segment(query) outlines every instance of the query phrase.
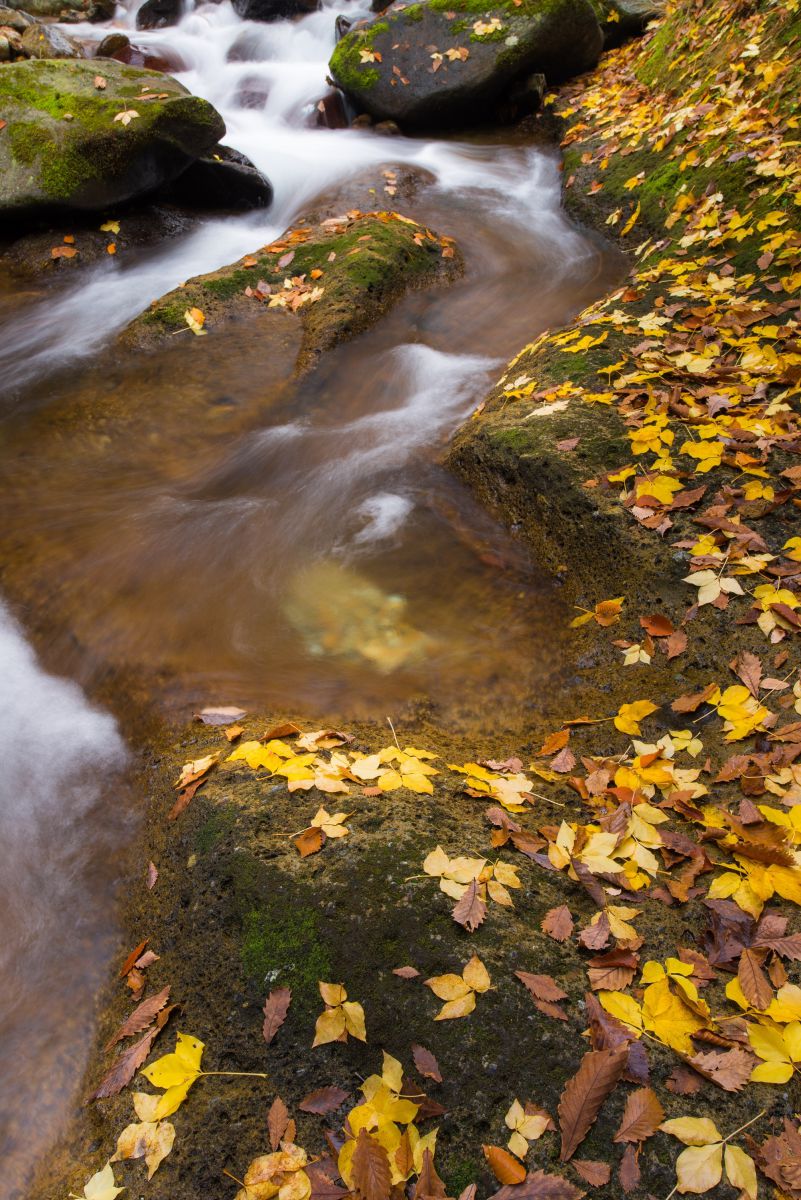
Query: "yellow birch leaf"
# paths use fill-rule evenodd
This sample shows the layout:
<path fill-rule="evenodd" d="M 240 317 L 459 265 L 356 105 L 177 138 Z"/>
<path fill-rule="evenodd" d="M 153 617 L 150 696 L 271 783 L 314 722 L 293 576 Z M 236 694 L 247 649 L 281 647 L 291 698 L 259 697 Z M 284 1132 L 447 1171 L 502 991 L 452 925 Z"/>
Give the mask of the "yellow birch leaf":
<path fill-rule="evenodd" d="M 462 997 L 445 1003 L 435 1018 L 436 1021 L 461 1018 L 472 1012 L 475 1008 L 476 1003 L 475 994 L 472 990 L 468 990 L 468 992 Z"/>
<path fill-rule="evenodd" d="M 722 1142 L 722 1137 L 713 1121 L 709 1118 L 679 1117 L 664 1122 L 658 1127 L 663 1131 L 675 1137 L 688 1146 L 703 1146 L 717 1142 Z"/>
<path fill-rule="evenodd" d="M 345 1020 L 345 1028 L 350 1035 L 364 1042 L 367 1040 L 366 1036 L 365 1017 L 363 1008 L 361 1004 L 357 1002 L 345 1001 L 342 1006 Z"/>
<path fill-rule="evenodd" d="M 723 1148 L 722 1141 L 709 1145 L 690 1146 L 679 1155 L 676 1164 L 678 1186 L 677 1190 L 682 1194 L 689 1193 L 702 1194 L 717 1186 L 722 1176 Z"/>
<path fill-rule="evenodd" d="M 727 1178 L 732 1187 L 745 1193 L 751 1200 L 757 1200 L 757 1180 L 755 1164 L 751 1157 L 738 1147 L 726 1144 L 724 1155 L 724 1162 Z"/>
<path fill-rule="evenodd" d="M 448 1001 L 463 998 L 471 989 L 462 976 L 451 973 L 429 979 L 424 982 L 439 999 Z"/>
<path fill-rule="evenodd" d="M 326 1010 L 317 1018 L 315 1029 L 315 1037 L 311 1047 L 314 1047 L 338 1040 L 346 1030 L 346 1017 L 342 1005 Z"/>
<path fill-rule="evenodd" d="M 463 973 L 463 977 L 466 984 L 476 992 L 482 993 L 487 991 L 491 985 L 490 977 L 482 961 L 474 954 L 465 967 Z"/>

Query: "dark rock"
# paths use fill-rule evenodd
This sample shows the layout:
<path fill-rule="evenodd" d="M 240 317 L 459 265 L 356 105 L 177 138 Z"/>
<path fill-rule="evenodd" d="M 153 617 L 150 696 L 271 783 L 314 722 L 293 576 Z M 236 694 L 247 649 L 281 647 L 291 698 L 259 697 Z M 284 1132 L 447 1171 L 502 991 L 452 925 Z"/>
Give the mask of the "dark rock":
<path fill-rule="evenodd" d="M 338 91 L 330 91 L 317 103 L 314 122 L 317 126 L 332 129 L 338 129 L 347 128 L 349 122 L 346 113 L 342 93 Z"/>
<path fill-rule="evenodd" d="M 317 10 L 317 0 L 233 0 L 233 6 L 238 15 L 246 20 L 263 21 L 267 22 L 305 14 Z"/>
<path fill-rule="evenodd" d="M 353 26 L 354 22 L 352 18 L 350 18 L 344 14 L 340 14 L 336 17 L 335 26 L 335 36 L 337 41 L 341 40 L 350 30 Z"/>
<path fill-rule="evenodd" d="M 136 18 L 136 28 L 142 30 L 156 29 L 176 25 L 183 13 L 183 0 L 147 0 L 138 11 Z"/>
<path fill-rule="evenodd" d="M 371 128 L 373 124 L 372 117 L 367 113 L 359 113 L 351 122 L 351 128 L 360 129 Z"/>
<path fill-rule="evenodd" d="M 478 12 L 472 0 L 427 0 L 401 9 L 393 7 L 365 27 L 350 32 L 336 45 L 329 65 L 333 78 L 359 108 L 379 120 L 392 119 L 404 127 L 447 127 L 487 117 L 514 84 L 539 72 L 552 84 L 595 66 L 604 42 L 595 12 L 587 0 L 524 0 L 516 7 L 513 0 L 496 0 L 484 11 Z M 447 51 L 464 51 L 460 57 L 448 58 Z"/>
<path fill-rule="evenodd" d="M 192 210 L 214 210 L 245 211 L 269 206 L 272 201 L 273 191 L 271 184 L 244 154 L 225 146 L 217 146 L 213 152 L 198 159 L 172 183 L 167 194 L 170 200 Z"/>
<path fill-rule="evenodd" d="M 83 54 L 79 45 L 55 26 L 49 25 L 32 24 L 25 29 L 21 39 L 22 50 L 29 58 L 40 59 L 67 59 L 82 58 Z"/>
<path fill-rule="evenodd" d="M 119 58 L 120 54 L 130 47 L 130 41 L 128 37 L 121 32 L 116 31 L 105 36 L 97 47 L 95 53 L 95 58 Z"/>
<path fill-rule="evenodd" d="M 501 122 L 510 123 L 538 111 L 540 109 L 547 85 L 545 76 L 540 73 L 533 74 L 515 83 L 496 108 L 496 116 Z"/>
<path fill-rule="evenodd" d="M 642 33 L 649 22 L 661 15 L 664 9 L 664 0 L 590 0 L 599 22 L 604 38 L 604 48 L 614 47 L 631 37 L 637 36 Z"/>
<path fill-rule="evenodd" d="M 95 60 L 31 60 L 5 66 L 0 73 L 0 108 L 7 123 L 0 141 L 0 224 L 66 211 L 97 211 L 150 192 L 172 181 L 194 160 L 214 148 L 225 132 L 224 121 L 209 103 L 192 95 L 174 79 L 129 67 L 107 59 L 100 68 Z M 105 90 L 98 89 L 93 82 L 99 73 L 107 81 Z M 159 98 L 142 102 L 143 88 Z"/>
<path fill-rule="evenodd" d="M 115 0 L 6 0 L 7 7 L 13 10 L 20 10 L 37 18 L 50 18 L 65 21 L 98 21 L 111 19 L 114 14 Z"/>
<path fill-rule="evenodd" d="M 169 57 L 162 54 L 153 54 L 146 49 L 129 43 L 127 47 L 122 48 L 115 56 L 117 60 L 133 67 L 140 67 L 148 70 L 168 73 L 181 71 L 186 69 L 186 64 L 171 47 Z"/>
<path fill-rule="evenodd" d="M 400 136 L 401 130 L 397 123 L 390 120 L 375 123 L 374 129 L 375 133 L 387 136 Z"/>

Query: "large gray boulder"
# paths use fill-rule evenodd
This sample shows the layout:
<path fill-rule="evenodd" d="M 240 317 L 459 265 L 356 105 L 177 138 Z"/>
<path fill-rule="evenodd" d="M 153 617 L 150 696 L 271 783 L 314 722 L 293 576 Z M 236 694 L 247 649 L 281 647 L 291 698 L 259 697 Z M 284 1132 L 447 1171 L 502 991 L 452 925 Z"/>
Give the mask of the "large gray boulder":
<path fill-rule="evenodd" d="M 84 57 L 82 50 L 76 41 L 63 33 L 56 25 L 32 24 L 26 28 L 21 38 L 21 47 L 24 54 L 30 58 L 44 59 L 67 58 L 71 59 Z"/>
<path fill-rule="evenodd" d="M 208 102 L 192 95 L 171 77 L 114 62 L 31 60 L 4 66 L 0 72 L 0 110 L 7 125 L 0 132 L 0 224 L 67 211 L 99 211 L 168 184 L 198 158 L 211 150 L 225 133 L 224 121 Z"/>
<path fill-rule="evenodd" d="M 336 46 L 329 65 L 334 80 L 358 108 L 379 120 L 391 119 L 406 127 L 454 126 L 493 116 L 495 107 L 504 102 L 512 85 L 533 74 L 543 74 L 551 84 L 595 66 L 604 42 L 597 17 L 589 0 L 489 0 L 486 6 L 474 0 L 425 0 L 402 8 L 391 7 L 374 20 L 346 34 Z"/>

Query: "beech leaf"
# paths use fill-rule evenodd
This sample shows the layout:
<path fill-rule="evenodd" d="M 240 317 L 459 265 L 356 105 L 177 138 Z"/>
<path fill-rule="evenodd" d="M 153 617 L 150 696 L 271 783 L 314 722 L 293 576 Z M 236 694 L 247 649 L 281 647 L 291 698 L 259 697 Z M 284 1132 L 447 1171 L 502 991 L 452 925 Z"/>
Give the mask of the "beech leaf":
<path fill-rule="evenodd" d="M 628 1052 L 626 1045 L 613 1049 L 587 1052 L 583 1058 L 578 1071 L 567 1083 L 560 1099 L 558 1113 L 562 1137 L 560 1156 L 563 1162 L 570 1159 L 594 1122 L 603 1103 L 619 1081 L 626 1067 Z"/>

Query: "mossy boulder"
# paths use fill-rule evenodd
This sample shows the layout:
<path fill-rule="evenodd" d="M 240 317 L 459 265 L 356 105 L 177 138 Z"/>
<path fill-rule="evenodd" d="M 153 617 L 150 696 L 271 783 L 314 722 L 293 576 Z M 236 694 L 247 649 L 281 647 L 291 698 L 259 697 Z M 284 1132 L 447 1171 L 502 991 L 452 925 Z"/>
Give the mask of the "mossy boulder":
<path fill-rule="evenodd" d="M 442 238 L 398 213 L 374 212 L 331 218 L 314 225 L 301 221 L 278 241 L 218 271 L 191 280 L 155 302 L 128 327 L 122 338 L 128 344 L 152 348 L 187 326 L 183 314 L 194 307 L 203 313 L 206 331 L 213 334 L 232 321 L 254 322 L 254 329 L 265 341 L 284 336 L 288 322 L 303 324 L 297 366 L 299 372 L 313 365 L 320 353 L 366 329 L 406 291 L 448 280 L 462 270 L 461 257 L 449 238 Z"/>
<path fill-rule="evenodd" d="M 390 8 L 373 21 L 348 33 L 336 46 L 329 65 L 334 80 L 359 109 L 380 120 L 391 119 L 406 127 L 433 127 L 452 126 L 491 116 L 517 83 L 533 73 L 542 73 L 551 84 L 593 67 L 604 43 L 598 20 L 589 0 L 460 0 L 428 0 L 407 7 Z"/>
<path fill-rule="evenodd" d="M 214 147 L 225 132 L 224 121 L 208 102 L 192 95 L 171 77 L 109 61 L 100 66 L 92 61 L 32 60 L 5 66 L 0 74 L 0 109 L 7 124 L 0 135 L 0 225 L 64 211 L 97 211 L 152 191 L 177 177 L 188 165 Z M 95 86 L 99 73 L 105 81 L 104 89 Z"/>

